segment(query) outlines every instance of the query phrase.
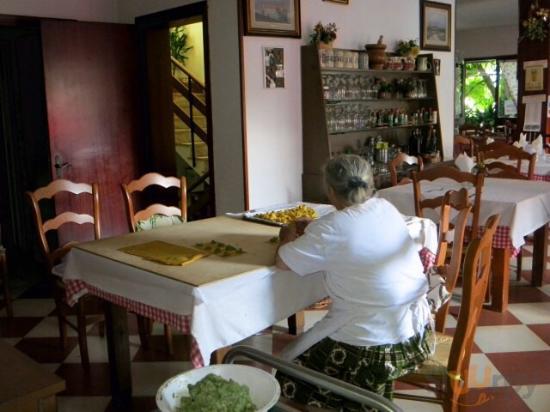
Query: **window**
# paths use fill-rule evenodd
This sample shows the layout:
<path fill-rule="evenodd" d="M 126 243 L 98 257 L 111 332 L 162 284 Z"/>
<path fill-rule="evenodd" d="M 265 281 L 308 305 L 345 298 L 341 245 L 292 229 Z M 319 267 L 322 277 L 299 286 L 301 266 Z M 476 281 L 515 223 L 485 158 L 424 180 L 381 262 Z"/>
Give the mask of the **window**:
<path fill-rule="evenodd" d="M 457 85 L 456 100 L 455 104 L 457 117 L 464 123 L 471 125 L 491 127 L 502 123 L 508 119 L 515 119 L 517 115 L 517 96 L 518 92 L 517 75 L 517 60 L 513 58 L 495 58 L 490 59 L 466 60 L 461 67 L 460 74 L 456 76 Z"/>

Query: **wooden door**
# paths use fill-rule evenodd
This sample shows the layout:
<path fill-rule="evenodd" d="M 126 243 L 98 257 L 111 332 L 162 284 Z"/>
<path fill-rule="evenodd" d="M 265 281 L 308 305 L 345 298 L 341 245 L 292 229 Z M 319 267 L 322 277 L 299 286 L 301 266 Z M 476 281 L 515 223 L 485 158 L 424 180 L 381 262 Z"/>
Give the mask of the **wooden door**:
<path fill-rule="evenodd" d="M 47 110 L 51 151 L 52 175 L 79 182 L 96 182 L 99 186 L 102 238 L 128 232 L 120 184 L 136 177 L 138 169 L 137 154 L 137 134 L 136 51 L 134 31 L 131 25 L 61 21 L 43 21 L 41 25 Z M 73 239 L 83 240 L 85 236 L 80 228 L 70 228 L 61 234 L 62 240 Z M 82 207 L 77 203 L 62 199 L 55 202 L 57 211 Z"/>

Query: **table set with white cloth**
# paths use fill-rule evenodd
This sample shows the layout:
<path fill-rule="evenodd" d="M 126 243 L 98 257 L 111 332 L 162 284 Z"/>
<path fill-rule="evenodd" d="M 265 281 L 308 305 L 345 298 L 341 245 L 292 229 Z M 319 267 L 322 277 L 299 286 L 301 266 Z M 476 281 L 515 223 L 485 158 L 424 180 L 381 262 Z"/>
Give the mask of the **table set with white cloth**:
<path fill-rule="evenodd" d="M 514 250 L 524 244 L 524 237 L 535 232 L 532 283 L 540 286 L 543 277 L 547 242 L 545 233 L 547 224 L 550 220 L 550 183 L 545 182 L 495 178 L 485 178 L 482 194 L 479 220 L 481 227 L 490 215 L 501 214 L 501 220 L 493 241 L 493 275 L 491 287 L 493 308 L 499 311 L 506 311 L 508 300 L 509 260 Z M 377 195 L 390 201 L 403 214 L 414 214 L 414 197 L 412 184 L 396 186 L 378 191 Z M 442 196 L 446 191 L 460 189 L 463 185 L 447 178 L 442 178 L 434 181 L 421 181 L 421 193 L 427 198 Z M 439 221 L 439 210 L 426 210 L 425 217 Z M 471 185 L 467 185 L 473 197 L 475 190 Z"/>
<path fill-rule="evenodd" d="M 223 216 L 170 227 L 166 227 L 80 244 L 73 248 L 62 265 L 54 271 L 65 281 L 69 303 L 88 293 L 98 296 L 107 301 L 106 322 L 113 398 L 126 403 L 131 395 L 130 363 L 126 311 L 129 310 L 154 320 L 166 323 L 192 336 L 191 361 L 195 367 L 207 365 L 214 351 L 236 343 L 313 304 L 326 296 L 322 272 L 301 277 L 290 271 L 281 271 L 273 266 L 276 244 L 269 241 L 280 232 L 278 227 Z M 243 248 L 244 254 L 227 258 L 210 255 L 185 266 L 168 266 L 125 253 L 119 250 L 124 247 L 146 243 L 155 240 L 191 247 L 198 243 L 206 243 L 213 240 Z M 411 234 L 425 263 L 426 259 L 432 262 L 437 248 L 437 227 L 429 219 L 405 218 Z"/>

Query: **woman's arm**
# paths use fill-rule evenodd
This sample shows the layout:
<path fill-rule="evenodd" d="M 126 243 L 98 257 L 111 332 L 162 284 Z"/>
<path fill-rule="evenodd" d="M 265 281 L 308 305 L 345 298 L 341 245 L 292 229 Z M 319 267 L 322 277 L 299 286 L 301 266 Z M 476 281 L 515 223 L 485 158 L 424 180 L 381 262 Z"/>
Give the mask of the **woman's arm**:
<path fill-rule="evenodd" d="M 298 234 L 297 227 L 295 223 L 291 223 L 288 225 L 284 226 L 280 229 L 279 238 L 279 244 L 276 250 L 275 255 L 275 266 L 280 269 L 285 270 L 291 270 L 280 257 L 278 252 L 281 247 L 286 244 L 293 241 L 299 236 Z"/>

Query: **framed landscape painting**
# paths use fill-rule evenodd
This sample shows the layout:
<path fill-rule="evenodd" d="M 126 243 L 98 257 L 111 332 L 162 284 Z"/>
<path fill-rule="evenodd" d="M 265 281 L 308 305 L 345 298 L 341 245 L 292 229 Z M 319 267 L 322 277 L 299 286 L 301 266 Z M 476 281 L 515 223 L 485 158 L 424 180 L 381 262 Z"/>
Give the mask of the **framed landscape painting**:
<path fill-rule="evenodd" d="M 451 51 L 452 21 L 452 6 L 448 4 L 425 0 L 421 0 L 421 48 L 425 50 Z"/>
<path fill-rule="evenodd" d="M 244 10 L 244 35 L 270 36 L 289 37 L 301 37 L 300 6 L 300 0 L 243 0 Z"/>

